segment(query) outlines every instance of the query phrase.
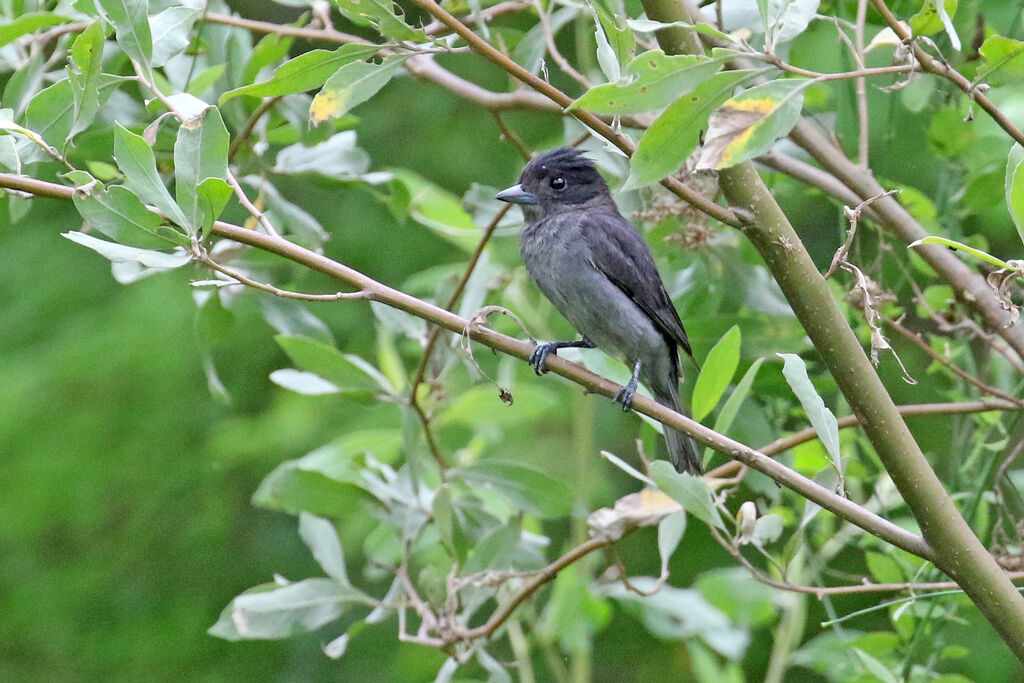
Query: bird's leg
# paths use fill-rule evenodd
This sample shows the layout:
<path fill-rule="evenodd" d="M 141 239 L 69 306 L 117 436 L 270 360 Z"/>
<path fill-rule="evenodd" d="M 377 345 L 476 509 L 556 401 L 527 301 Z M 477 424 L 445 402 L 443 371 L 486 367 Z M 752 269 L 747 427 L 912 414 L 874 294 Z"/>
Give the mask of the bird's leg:
<path fill-rule="evenodd" d="M 545 365 L 547 357 L 551 354 L 557 355 L 557 351 L 562 348 L 595 348 L 596 344 L 585 338 L 578 341 L 551 342 L 538 344 L 528 358 L 528 362 L 534 369 L 537 375 L 541 375 L 547 372 Z"/>
<path fill-rule="evenodd" d="M 624 412 L 628 412 L 631 408 L 632 401 L 636 393 L 638 386 L 639 376 L 641 368 L 641 361 L 639 358 L 635 364 L 632 376 L 627 384 L 613 396 L 613 401 L 621 403 Z"/>

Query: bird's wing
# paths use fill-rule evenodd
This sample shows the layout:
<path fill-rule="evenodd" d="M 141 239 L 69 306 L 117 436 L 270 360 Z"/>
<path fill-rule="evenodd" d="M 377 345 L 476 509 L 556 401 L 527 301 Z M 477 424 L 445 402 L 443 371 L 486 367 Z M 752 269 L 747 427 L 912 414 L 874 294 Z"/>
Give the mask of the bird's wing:
<path fill-rule="evenodd" d="M 683 349 L 699 369 L 683 325 L 659 274 L 649 247 L 636 229 L 618 213 L 589 211 L 585 213 L 580 227 L 591 254 L 591 264 L 620 289 L 648 316 L 663 335 Z"/>

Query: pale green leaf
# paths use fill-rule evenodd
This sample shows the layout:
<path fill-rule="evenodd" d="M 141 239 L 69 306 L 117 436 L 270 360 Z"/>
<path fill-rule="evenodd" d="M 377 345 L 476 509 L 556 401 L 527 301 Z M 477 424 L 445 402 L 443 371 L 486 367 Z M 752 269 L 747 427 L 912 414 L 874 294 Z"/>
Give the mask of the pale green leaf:
<path fill-rule="evenodd" d="M 698 376 L 693 390 L 692 407 L 693 419 L 700 421 L 707 416 L 725 393 L 737 369 L 740 357 L 741 334 L 738 326 L 734 325 L 716 344 L 709 353 Z"/>
<path fill-rule="evenodd" d="M 671 464 L 663 460 L 658 460 L 652 463 L 650 470 L 650 476 L 663 492 L 681 505 L 688 512 L 708 524 L 721 529 L 726 528 L 717 509 L 714 505 L 709 487 L 702 478 L 685 473 L 677 473 Z"/>
<path fill-rule="evenodd" d="M 257 97 L 277 96 L 304 92 L 321 86 L 342 66 L 371 56 L 380 50 L 376 45 L 349 44 L 332 51 L 321 49 L 306 52 L 286 62 L 277 68 L 268 80 L 239 87 L 224 93 L 218 102 L 222 105 L 233 98 L 242 95 Z"/>
<path fill-rule="evenodd" d="M 726 60 L 719 58 L 711 58 L 701 55 L 666 55 L 660 50 L 652 50 L 639 55 L 625 67 L 627 81 L 594 86 L 569 106 L 569 110 L 580 108 L 603 114 L 637 114 L 661 108 L 689 92 L 712 76 Z"/>
<path fill-rule="evenodd" d="M 411 55 L 391 55 L 378 64 L 359 61 L 347 64 L 338 69 L 326 82 L 321 90 L 314 98 L 310 108 L 310 121 L 316 124 L 328 119 L 342 116 L 356 106 L 369 99 L 388 83 L 402 65 Z"/>
<path fill-rule="evenodd" d="M 145 201 L 156 206 L 175 223 L 186 228 L 190 223 L 180 208 L 174 201 L 157 172 L 155 160 L 152 149 L 142 137 L 131 132 L 117 123 L 114 132 L 114 155 L 118 166 L 124 174 L 128 185 Z"/>

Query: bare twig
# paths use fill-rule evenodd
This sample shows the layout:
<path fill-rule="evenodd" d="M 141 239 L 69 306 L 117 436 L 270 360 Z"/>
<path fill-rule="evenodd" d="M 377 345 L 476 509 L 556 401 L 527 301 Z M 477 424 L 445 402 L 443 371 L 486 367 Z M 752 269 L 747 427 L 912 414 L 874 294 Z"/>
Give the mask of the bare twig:
<path fill-rule="evenodd" d="M 339 292 L 331 294 L 313 294 L 297 292 L 281 289 L 273 285 L 254 280 L 233 269 L 228 268 L 214 261 L 202 250 L 197 260 L 201 263 L 235 280 L 235 283 L 227 283 L 219 286 L 229 286 L 233 285 L 246 286 L 284 298 L 312 301 L 331 301 L 361 299 L 373 299 L 367 291 L 347 292 Z M 202 285 L 203 283 L 192 282 L 193 285 Z"/>
<path fill-rule="evenodd" d="M 869 117 L 866 79 L 860 75 L 855 83 L 859 127 L 858 142 L 858 164 L 865 170 L 869 168 L 869 141 L 870 121 Z M 864 70 L 864 33 L 868 0 L 858 0 L 855 28 L 855 48 L 854 52 L 858 68 Z"/>
<path fill-rule="evenodd" d="M 923 416 L 945 414 L 965 414 L 998 410 L 1024 410 L 1024 406 L 1018 402 L 1003 400 L 984 400 L 968 402 L 921 404 L 911 404 L 896 407 L 903 417 Z M 812 426 L 776 440 L 758 449 L 762 453 L 769 456 L 775 456 L 808 441 L 818 438 L 818 434 Z M 741 465 L 735 461 L 730 461 L 709 472 L 706 477 L 714 480 L 732 475 L 741 469 Z M 859 420 L 856 415 L 848 415 L 837 419 L 839 429 L 843 429 L 859 425 Z"/>
<path fill-rule="evenodd" d="M 826 596 L 883 592 L 926 592 L 942 590 L 959 589 L 960 585 L 953 581 L 931 582 L 876 583 L 864 578 L 860 584 L 833 586 L 814 586 L 794 584 L 784 581 L 775 579 L 751 563 L 734 544 L 728 542 L 716 528 L 709 526 L 712 535 L 722 547 L 750 572 L 752 578 L 759 582 L 780 590 L 813 595 L 822 601 Z M 1024 571 L 1006 572 L 1008 578 L 1013 581 L 1024 580 Z"/>
<path fill-rule="evenodd" d="M 887 317 L 883 317 L 884 322 L 915 344 L 930 357 L 948 369 L 962 379 L 980 390 L 984 393 L 1014 404 L 1019 408 L 1024 408 L 1024 401 L 986 383 L 955 365 L 952 361 L 934 350 L 923 338 L 920 334 L 908 329 L 899 321 Z"/>
<path fill-rule="evenodd" d="M 249 117 L 231 143 L 228 153 L 228 159 L 230 163 L 241 147 L 247 140 L 262 116 L 267 112 L 284 97 L 279 95 L 265 98 Z"/>
<path fill-rule="evenodd" d="M 549 17 L 543 8 L 539 0 L 535 0 L 534 5 L 536 10 L 548 53 L 563 72 L 575 80 L 586 89 L 591 88 L 591 82 L 582 74 L 574 68 L 560 52 L 556 44 Z"/>

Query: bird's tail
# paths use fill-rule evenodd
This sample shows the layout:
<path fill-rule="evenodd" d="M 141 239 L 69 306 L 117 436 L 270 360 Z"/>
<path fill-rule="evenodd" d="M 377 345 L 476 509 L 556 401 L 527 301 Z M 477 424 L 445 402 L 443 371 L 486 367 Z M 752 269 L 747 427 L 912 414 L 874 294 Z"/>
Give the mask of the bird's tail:
<path fill-rule="evenodd" d="M 700 476 L 703 472 L 702 459 L 693 440 L 688 435 L 663 425 L 663 430 L 671 460 L 677 471 Z M 678 403 L 678 392 L 674 387 L 667 391 L 653 391 L 656 402 L 681 413 Z"/>

